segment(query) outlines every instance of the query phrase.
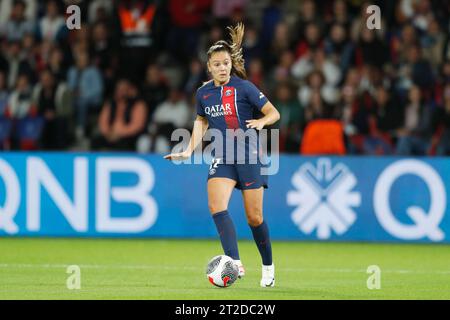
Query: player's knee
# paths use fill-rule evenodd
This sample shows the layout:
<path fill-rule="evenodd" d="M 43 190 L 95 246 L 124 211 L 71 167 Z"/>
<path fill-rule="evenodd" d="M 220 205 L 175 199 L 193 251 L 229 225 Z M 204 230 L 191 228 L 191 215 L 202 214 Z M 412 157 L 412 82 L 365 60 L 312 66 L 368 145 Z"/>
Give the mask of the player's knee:
<path fill-rule="evenodd" d="M 262 224 L 263 223 L 263 219 L 262 214 L 252 214 L 247 216 L 247 221 L 250 226 L 255 227 L 256 227 Z"/>
<path fill-rule="evenodd" d="M 219 202 L 209 202 L 208 204 L 209 210 L 211 214 L 214 214 L 227 210 L 227 206 Z"/>

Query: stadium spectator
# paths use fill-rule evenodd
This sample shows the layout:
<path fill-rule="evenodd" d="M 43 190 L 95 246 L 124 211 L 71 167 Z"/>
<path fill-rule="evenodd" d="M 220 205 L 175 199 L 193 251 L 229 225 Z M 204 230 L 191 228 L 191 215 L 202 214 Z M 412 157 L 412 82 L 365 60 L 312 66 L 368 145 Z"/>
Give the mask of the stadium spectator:
<path fill-rule="evenodd" d="M 319 17 L 318 8 L 317 10 L 316 1 L 310 0 L 298 1 L 298 14 L 294 16 L 295 21 L 292 29 L 296 31 L 296 39 L 293 39 L 298 43 L 303 37 L 302 31 L 306 30 L 306 26 L 310 24 L 318 25 L 320 29 L 322 26 L 322 21 Z"/>
<path fill-rule="evenodd" d="M 192 58 L 189 65 L 189 69 L 185 78 L 183 82 L 184 86 L 183 90 L 186 96 L 192 95 L 203 82 L 207 81 L 207 75 L 204 66 L 201 61 L 197 58 Z"/>
<path fill-rule="evenodd" d="M 347 6 L 347 2 L 344 0 L 334 0 L 332 7 L 331 16 L 330 20 L 327 25 L 327 32 L 332 34 L 332 30 L 333 26 L 338 25 L 342 26 L 344 30 L 343 31 L 346 35 L 350 31 L 351 25 L 351 18 Z"/>
<path fill-rule="evenodd" d="M 18 78 L 16 87 L 12 92 L 9 98 L 7 113 L 7 116 L 13 120 L 13 128 L 11 138 L 11 149 L 16 150 L 36 150 L 40 148 L 39 142 L 42 131 L 43 123 L 43 119 L 37 115 L 37 110 L 32 100 L 32 88 L 27 74 L 21 74 Z"/>
<path fill-rule="evenodd" d="M 7 47 L 6 58 L 6 71 L 8 75 L 8 81 L 7 79 L 8 88 L 13 88 L 16 84 L 18 78 L 20 74 L 26 74 L 29 79 L 34 79 L 34 72 L 31 65 L 27 61 L 24 57 L 22 51 L 21 43 L 18 41 L 13 41 L 8 43 Z"/>
<path fill-rule="evenodd" d="M 147 120 L 147 108 L 144 101 L 137 96 L 137 90 L 136 86 L 127 80 L 122 79 L 117 82 L 115 89 L 114 96 L 112 100 L 105 103 L 100 114 L 98 124 L 100 132 L 100 136 L 95 139 L 92 148 L 101 150 L 125 150 L 132 151 L 136 150 L 136 141 L 143 131 Z"/>
<path fill-rule="evenodd" d="M 406 84 L 403 88 L 409 89 L 410 83 L 414 84 L 418 86 L 423 90 L 431 90 L 434 84 L 434 78 L 433 71 L 429 62 L 422 58 L 421 48 L 418 46 L 413 46 L 408 49 L 407 59 L 405 63 L 401 64 L 399 69 L 400 79 L 401 82 Z M 430 92 L 426 92 L 427 96 Z"/>
<path fill-rule="evenodd" d="M 262 56 L 262 50 L 260 40 L 258 35 L 258 31 L 251 24 L 246 26 L 244 38 L 242 45 L 243 53 L 245 61 L 245 67 L 248 68 L 250 63 L 253 58 L 258 58 Z"/>
<path fill-rule="evenodd" d="M 270 81 L 277 83 L 288 81 L 292 80 L 291 74 L 291 70 L 293 65 L 295 61 L 295 57 L 294 53 L 290 50 L 284 50 L 280 55 L 278 60 L 278 64 L 273 67 L 270 77 Z"/>
<path fill-rule="evenodd" d="M 10 18 L 14 7 L 17 0 L 2 0 L 0 3 L 0 26 L 4 26 Z M 22 0 L 25 5 L 25 10 L 24 15 L 26 20 L 31 21 L 35 21 L 37 16 L 38 8 L 38 0 Z"/>
<path fill-rule="evenodd" d="M 444 54 L 447 37 L 441 30 L 439 24 L 436 20 L 432 20 L 428 26 L 428 30 L 421 38 L 421 45 L 423 49 L 423 56 L 426 60 L 430 62 L 434 70 L 437 70 L 444 59 Z"/>
<path fill-rule="evenodd" d="M 204 17 L 206 12 L 211 9 L 212 0 L 169 0 L 169 11 L 171 19 L 171 28 L 167 40 L 168 50 L 180 60 L 186 62 L 198 51 L 199 40 L 201 32 L 201 28 L 204 21 Z"/>
<path fill-rule="evenodd" d="M 262 14 L 261 31 L 261 39 L 262 45 L 264 50 L 268 50 L 275 45 L 277 45 L 277 42 L 281 40 L 282 44 L 279 45 L 284 47 L 287 34 L 286 30 L 276 30 L 281 28 L 285 29 L 288 27 L 282 21 L 282 11 L 280 7 L 280 1 L 276 0 L 270 0 L 267 5 L 263 10 Z"/>
<path fill-rule="evenodd" d="M 398 5 L 397 16 L 397 20 L 402 23 L 404 23 L 408 20 L 412 19 L 415 13 L 414 2 L 416 1 L 412 0 L 400 0 Z"/>
<path fill-rule="evenodd" d="M 378 66 L 382 66 L 388 61 L 389 57 L 388 50 L 383 41 L 378 38 L 375 33 L 365 27 L 361 32 L 361 37 L 360 37 L 356 47 L 356 65 L 359 66 L 365 65 Z"/>
<path fill-rule="evenodd" d="M 429 106 L 425 103 L 421 93 L 420 88 L 416 86 L 412 86 L 409 92 L 407 105 L 404 109 L 403 122 L 402 127 L 397 132 L 398 136 L 397 150 L 397 154 L 402 155 L 426 155 L 429 150 L 432 133 L 432 111 Z"/>
<path fill-rule="evenodd" d="M 206 51 L 207 53 L 208 48 L 216 42 L 223 38 L 223 36 L 224 32 L 223 27 L 219 22 L 215 21 L 211 24 L 211 25 L 208 31 L 209 32 L 206 32 L 200 37 L 199 42 L 199 48 L 197 56 L 202 62 L 206 64 L 207 58 Z"/>
<path fill-rule="evenodd" d="M 26 61 L 30 64 L 31 68 L 38 70 L 41 66 L 39 64 L 38 58 L 39 58 L 37 53 L 36 52 L 36 43 L 35 38 L 33 34 L 26 34 L 21 40 L 21 54 Z"/>
<path fill-rule="evenodd" d="M 335 113 L 334 106 L 329 104 L 324 101 L 319 92 L 313 91 L 311 97 L 310 102 L 306 105 L 304 115 L 305 113 L 305 120 L 308 122 L 315 120 L 322 119 L 329 119 L 334 117 Z"/>
<path fill-rule="evenodd" d="M 63 38 L 67 36 L 68 29 L 66 27 L 64 16 L 60 12 L 59 3 L 55 0 L 49 0 L 46 5 L 46 14 L 40 20 L 37 27 L 37 34 L 39 39 L 43 39 L 47 40 L 51 42 L 59 42 L 63 40 Z"/>
<path fill-rule="evenodd" d="M 444 91 L 443 107 L 436 108 L 434 123 L 435 134 L 434 135 L 432 141 L 433 146 L 436 147 L 436 154 L 439 156 L 450 156 L 450 85 L 447 85 Z"/>
<path fill-rule="evenodd" d="M 51 72 L 55 77 L 57 81 L 64 81 L 66 80 L 67 72 L 67 67 L 65 62 L 64 53 L 61 48 L 57 47 L 53 47 L 50 51 L 47 63 L 45 67 L 51 71 Z"/>
<path fill-rule="evenodd" d="M 264 55 L 264 64 L 268 67 L 274 64 L 278 61 L 281 54 L 285 51 L 291 49 L 292 43 L 289 33 L 288 25 L 283 22 L 279 22 L 276 26 L 274 30 L 274 35 L 269 47 Z"/>
<path fill-rule="evenodd" d="M 69 43 L 72 57 L 76 56 L 79 51 L 89 51 L 90 38 L 92 26 L 86 24 L 82 24 L 80 29 L 76 29 L 71 31 Z"/>
<path fill-rule="evenodd" d="M 6 76 L 4 72 L 0 70 L 0 117 L 4 116 L 7 110 L 9 94 L 9 90 L 7 88 L 6 80 Z"/>
<path fill-rule="evenodd" d="M 154 59 L 156 47 L 154 29 L 155 21 L 158 17 L 156 1 L 150 0 L 119 0 L 116 9 L 116 16 L 114 21 L 117 21 L 117 31 L 120 43 L 120 70 L 121 75 L 137 83 L 143 78 L 146 66 L 149 61 Z"/>
<path fill-rule="evenodd" d="M 240 22 L 246 21 L 246 12 L 244 12 L 244 8 L 238 7 L 234 7 L 231 14 L 229 17 L 230 23 L 229 25 L 235 25 Z"/>
<path fill-rule="evenodd" d="M 440 64 L 437 74 L 435 86 L 433 89 L 433 94 L 431 98 L 433 100 L 429 101 L 435 106 L 440 106 L 444 105 L 444 94 L 443 94 L 445 86 L 450 83 L 450 61 L 445 61 L 441 66 Z"/>
<path fill-rule="evenodd" d="M 68 86 L 71 91 L 73 98 L 73 108 L 77 118 L 77 122 L 76 135 L 79 140 L 84 137 L 87 124 L 88 111 L 92 108 L 97 108 L 101 105 L 103 89 L 103 81 L 99 71 L 95 66 L 90 64 L 89 57 L 87 52 L 82 51 L 77 53 L 76 60 L 76 66 L 71 67 L 68 72 L 67 80 Z"/>
<path fill-rule="evenodd" d="M 69 131 L 72 127 L 71 123 L 72 111 L 69 91 L 66 85 L 57 79 L 50 70 L 46 69 L 40 73 L 40 80 L 35 86 L 33 90 L 32 100 L 37 109 L 37 113 L 45 119 L 44 129 L 42 135 L 42 141 L 41 146 L 45 149 L 55 150 L 63 148 L 69 144 Z"/>
<path fill-rule="evenodd" d="M 323 50 L 321 49 L 316 49 L 315 51 L 309 52 L 295 62 L 293 66 L 291 71 L 293 76 L 297 79 L 302 80 L 306 78 L 313 70 L 319 70 L 323 73 L 326 85 L 336 86 L 341 79 L 342 74 L 340 69 L 338 65 L 334 63 L 331 59 L 327 58 Z"/>
<path fill-rule="evenodd" d="M 310 23 L 305 26 L 304 32 L 304 38 L 297 44 L 296 49 L 296 55 L 297 59 L 301 58 L 306 55 L 315 51 L 323 48 L 324 44 L 322 37 L 321 30 L 318 24 L 314 23 Z"/>
<path fill-rule="evenodd" d="M 322 99 L 326 102 L 330 104 L 334 104 L 338 102 L 339 97 L 339 93 L 334 87 L 330 85 L 325 82 L 325 78 L 323 74 L 320 70 L 314 70 L 307 76 L 306 80 L 305 85 L 301 86 L 298 92 L 298 98 L 302 105 L 307 105 L 310 103 L 312 94 L 315 92 L 319 92 Z"/>
<path fill-rule="evenodd" d="M 32 103 L 32 89 L 29 78 L 26 74 L 22 74 L 18 76 L 17 83 L 9 98 L 8 105 L 8 114 L 11 118 L 15 119 L 19 119 L 23 118 L 27 116 L 35 115 L 37 111 L 35 107 Z"/>
<path fill-rule="evenodd" d="M 346 30 L 344 25 L 338 23 L 331 25 L 329 36 L 325 40 L 324 48 L 327 55 L 331 56 L 332 59 L 336 64 L 341 66 L 343 73 L 346 73 L 351 64 L 354 59 L 354 46 L 347 38 Z"/>
<path fill-rule="evenodd" d="M 152 121 L 154 112 L 157 106 L 167 99 L 169 89 L 166 77 L 164 75 L 161 70 L 161 67 L 157 64 L 150 64 L 147 68 L 146 75 L 141 91 L 143 95 L 143 98 L 146 103 L 148 110 L 148 117 L 149 121 Z"/>
<path fill-rule="evenodd" d="M 229 23 L 229 18 L 232 14 L 235 9 L 238 8 L 245 8 L 247 1 L 248 0 L 213 0 L 212 3 L 212 14 L 215 18 L 219 20 L 221 25 L 228 25 Z"/>
<path fill-rule="evenodd" d="M 171 88 L 168 98 L 159 105 L 157 106 L 153 116 L 153 120 L 150 129 L 151 146 L 150 150 L 160 153 L 170 152 L 169 148 L 172 144 L 171 137 L 173 131 L 178 128 L 186 128 L 191 117 L 191 111 L 182 91 L 177 88 Z"/>
<path fill-rule="evenodd" d="M 293 153 L 298 151 L 301 138 L 301 134 L 304 124 L 304 110 L 293 93 L 292 85 L 287 82 L 278 83 L 276 90 L 274 102 L 281 116 L 278 125 L 280 132 L 280 151 Z"/>
<path fill-rule="evenodd" d="M 249 80 L 250 81 L 263 90 L 264 88 L 264 68 L 262 60 L 258 58 L 259 59 L 253 59 L 249 65 L 248 72 L 247 76 Z"/>
<path fill-rule="evenodd" d="M 375 107 L 375 102 L 370 93 L 366 90 L 359 93 L 347 89 L 343 97 L 344 104 L 340 111 L 340 115 L 344 122 L 344 131 L 348 139 L 348 151 L 352 154 L 359 154 L 363 153 L 363 146 L 365 137 L 369 134 L 370 115 L 372 114 Z"/>
<path fill-rule="evenodd" d="M 434 17 L 431 10 L 431 4 L 430 0 L 421 0 L 419 1 L 415 1 L 415 3 L 413 3 L 413 16 L 409 18 L 412 22 L 415 28 L 416 28 L 421 32 L 427 31 L 430 21 L 434 20 Z"/>
<path fill-rule="evenodd" d="M 400 27 L 401 29 L 399 33 L 393 36 L 390 44 L 391 50 L 391 55 L 392 61 L 396 64 L 402 63 L 406 61 L 407 57 L 408 49 L 413 46 L 418 44 L 419 41 L 416 30 L 414 28 L 411 24 L 406 24 Z"/>
<path fill-rule="evenodd" d="M 358 129 L 353 122 L 354 113 L 355 114 L 359 107 L 358 100 L 358 94 L 359 74 L 356 69 L 350 69 L 347 74 L 346 79 L 342 87 L 341 99 L 340 103 L 341 107 L 340 114 L 340 119 L 342 123 L 344 132 L 347 142 L 347 149 L 350 154 L 357 154 L 359 148 L 362 148 L 362 136 L 359 134 Z"/>
<path fill-rule="evenodd" d="M 367 92 L 373 96 L 376 94 L 376 88 L 381 85 L 382 85 L 384 80 L 382 70 L 377 66 L 368 64 L 364 65 L 360 68 L 360 73 L 358 89 L 360 93 Z"/>
<path fill-rule="evenodd" d="M 0 40 L 0 71 L 6 73 L 8 70 L 8 62 L 6 56 L 7 46 L 6 41 L 3 41 L 3 44 Z"/>
<path fill-rule="evenodd" d="M 113 46 L 106 22 L 98 22 L 92 26 L 92 35 L 90 47 L 90 55 L 94 65 L 95 65 L 102 74 L 105 88 L 104 93 L 104 97 L 108 97 L 112 94 L 115 78 L 114 80 L 115 74 L 118 70 L 118 61 L 115 48 Z"/>
<path fill-rule="evenodd" d="M 375 97 L 375 104 L 369 117 L 369 132 L 364 141 L 363 150 L 364 154 L 371 155 L 388 155 L 393 153 L 393 141 L 395 130 L 399 128 L 402 120 L 400 116 L 399 108 L 400 104 L 392 98 L 389 92 L 383 86 L 379 86 L 376 90 Z"/>
<path fill-rule="evenodd" d="M 26 6 L 26 2 L 22 0 L 14 0 L 12 6 L 10 15 L 7 21 L 3 27 L 3 35 L 7 40 L 12 41 L 19 41 L 23 38 L 25 34 L 29 33 L 33 33 L 35 28 L 33 19 L 29 21 L 25 15 Z"/>
<path fill-rule="evenodd" d="M 113 13 L 114 7 L 114 2 L 109 0 L 92 0 L 94 1 L 90 1 L 88 8 L 88 22 L 92 25 L 93 25 L 99 22 L 107 23 L 110 19 Z"/>

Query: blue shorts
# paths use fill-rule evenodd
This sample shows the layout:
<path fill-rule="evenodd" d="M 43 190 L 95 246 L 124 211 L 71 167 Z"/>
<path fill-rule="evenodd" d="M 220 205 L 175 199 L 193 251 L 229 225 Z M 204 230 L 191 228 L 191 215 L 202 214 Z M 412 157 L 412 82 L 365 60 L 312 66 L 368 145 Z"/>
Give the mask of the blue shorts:
<path fill-rule="evenodd" d="M 231 164 L 223 163 L 223 159 L 214 159 L 209 169 L 208 176 L 208 180 L 214 178 L 227 178 L 237 181 L 235 188 L 242 190 L 257 189 L 263 187 L 267 189 L 268 187 L 268 176 L 261 173 L 262 164 Z"/>

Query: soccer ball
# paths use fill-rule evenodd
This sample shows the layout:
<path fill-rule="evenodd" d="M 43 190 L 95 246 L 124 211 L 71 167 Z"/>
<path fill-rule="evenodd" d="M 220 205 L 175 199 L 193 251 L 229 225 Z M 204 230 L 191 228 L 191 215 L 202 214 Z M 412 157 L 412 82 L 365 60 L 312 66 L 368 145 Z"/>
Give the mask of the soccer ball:
<path fill-rule="evenodd" d="M 231 257 L 224 255 L 220 255 L 212 258 L 207 265 L 206 274 L 209 281 L 212 284 L 219 287 L 228 287 L 232 285 L 238 278 L 239 273 L 239 269 L 237 265 Z"/>

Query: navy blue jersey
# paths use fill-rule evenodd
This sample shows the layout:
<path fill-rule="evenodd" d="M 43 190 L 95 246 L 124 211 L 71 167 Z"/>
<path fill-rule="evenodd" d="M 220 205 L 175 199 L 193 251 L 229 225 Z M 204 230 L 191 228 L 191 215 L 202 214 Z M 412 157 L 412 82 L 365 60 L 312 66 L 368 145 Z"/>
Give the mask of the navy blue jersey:
<path fill-rule="evenodd" d="M 197 90 L 196 99 L 196 104 L 197 114 L 208 119 L 209 128 L 218 129 L 222 134 L 224 144 L 222 150 L 216 150 L 215 156 L 225 159 L 231 159 L 229 152 L 234 152 L 233 160 L 243 161 L 239 149 L 245 148 L 244 154 L 247 161 L 258 149 L 259 145 L 259 138 L 256 129 L 251 129 L 247 128 L 246 120 L 256 119 L 255 115 L 261 114 L 261 109 L 268 101 L 264 94 L 251 82 L 232 75 L 230 81 L 226 84 L 222 86 L 215 86 L 214 82 L 210 81 Z M 233 149 L 227 148 L 227 138 L 229 142 L 229 136 L 226 135 L 227 129 L 235 130 L 242 129 L 252 139 L 245 139 L 245 141 L 235 140 Z"/>

